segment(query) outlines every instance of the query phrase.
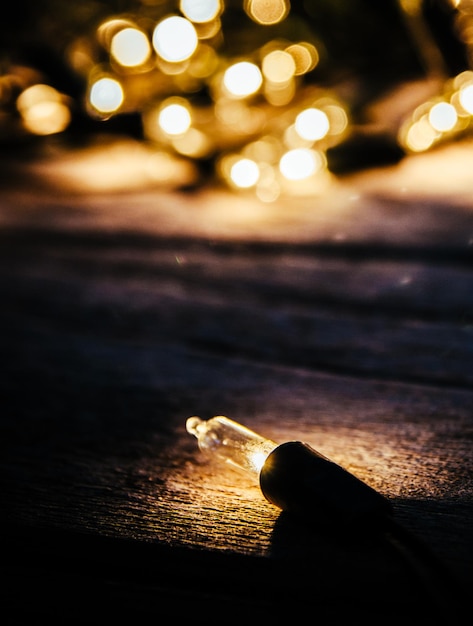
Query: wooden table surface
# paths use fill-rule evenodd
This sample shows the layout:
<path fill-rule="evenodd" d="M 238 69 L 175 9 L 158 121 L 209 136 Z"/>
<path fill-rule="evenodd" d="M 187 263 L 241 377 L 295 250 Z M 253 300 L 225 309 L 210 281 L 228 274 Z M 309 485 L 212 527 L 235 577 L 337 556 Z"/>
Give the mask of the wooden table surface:
<path fill-rule="evenodd" d="M 84 149 L 31 160 L 4 171 L 0 198 L 1 450 L 2 624 L 173 623 L 178 619 L 198 624 L 327 623 L 460 624 L 454 614 L 473 579 L 473 177 L 473 143 L 466 141 L 387 166 L 339 176 L 319 194 L 281 197 L 271 205 L 258 202 L 250 193 L 235 194 L 214 184 L 192 187 L 170 178 L 167 185 L 147 179 L 139 165 L 140 151 L 128 162 L 133 147 L 126 140 L 93 155 Z M 207 418 L 221 413 L 276 441 L 303 440 L 389 498 L 405 536 L 345 526 L 328 528 L 313 520 L 295 518 L 267 502 L 252 479 L 206 459 L 184 427 L 188 416 Z M 118 175 L 94 186 L 87 182 L 88 172 L 105 159 Z"/>

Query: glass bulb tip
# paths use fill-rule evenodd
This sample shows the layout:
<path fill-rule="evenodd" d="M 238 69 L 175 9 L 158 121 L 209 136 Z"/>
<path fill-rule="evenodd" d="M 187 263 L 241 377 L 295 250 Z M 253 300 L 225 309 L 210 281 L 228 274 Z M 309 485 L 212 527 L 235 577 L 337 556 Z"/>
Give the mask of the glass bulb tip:
<path fill-rule="evenodd" d="M 205 421 L 196 416 L 192 416 L 187 419 L 186 424 L 186 428 L 187 432 L 195 436 L 196 437 L 198 437 L 199 431 L 199 426 L 201 426 L 204 422 Z"/>

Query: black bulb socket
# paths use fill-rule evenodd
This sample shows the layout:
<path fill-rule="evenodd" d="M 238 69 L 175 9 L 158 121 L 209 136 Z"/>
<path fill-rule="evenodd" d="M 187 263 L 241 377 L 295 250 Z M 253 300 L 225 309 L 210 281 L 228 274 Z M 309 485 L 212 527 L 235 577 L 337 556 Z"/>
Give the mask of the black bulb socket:
<path fill-rule="evenodd" d="M 391 503 L 377 491 L 337 464 L 331 461 L 305 443 L 296 441 L 281 444 L 270 453 L 260 473 L 260 487 L 266 499 L 283 510 L 301 515 L 314 517 L 323 523 L 352 524 L 361 524 L 389 516 L 393 513 Z"/>

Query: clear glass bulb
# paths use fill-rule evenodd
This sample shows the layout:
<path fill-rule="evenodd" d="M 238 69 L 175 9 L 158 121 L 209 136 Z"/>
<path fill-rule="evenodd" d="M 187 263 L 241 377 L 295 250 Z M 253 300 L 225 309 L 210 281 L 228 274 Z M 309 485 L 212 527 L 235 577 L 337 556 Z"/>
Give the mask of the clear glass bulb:
<path fill-rule="evenodd" d="M 250 473 L 258 477 L 268 455 L 279 445 L 274 442 L 261 436 L 238 423 L 224 416 L 216 416 L 206 421 L 194 416 L 187 419 L 186 430 L 197 438 L 200 450 L 209 455 L 220 459 L 235 467 Z"/>
<path fill-rule="evenodd" d="M 386 498 L 346 470 L 301 441 L 290 441 L 279 445 L 224 416 L 216 416 L 206 421 L 194 416 L 186 420 L 186 430 L 197 438 L 199 449 L 209 456 L 219 459 L 250 474 L 259 481 L 261 492 L 268 501 L 283 510 L 303 514 L 327 523 L 365 523 L 380 520 L 392 514 L 392 506 Z"/>

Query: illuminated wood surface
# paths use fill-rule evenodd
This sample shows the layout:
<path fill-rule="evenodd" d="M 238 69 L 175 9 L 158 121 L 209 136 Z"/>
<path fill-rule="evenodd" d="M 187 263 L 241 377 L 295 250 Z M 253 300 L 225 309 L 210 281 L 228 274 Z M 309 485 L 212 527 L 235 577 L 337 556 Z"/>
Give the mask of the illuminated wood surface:
<path fill-rule="evenodd" d="M 394 623 L 436 613 L 436 601 L 453 597 L 437 569 L 419 578 L 394 548 L 376 535 L 322 528 L 284 515 L 266 501 L 250 479 L 206 461 L 185 429 L 186 417 L 225 414 L 276 441 L 304 440 L 390 498 L 399 522 L 427 545 L 463 584 L 472 580 L 473 457 L 471 447 L 473 392 L 473 209 L 470 173 L 450 179 L 441 163 L 471 161 L 471 145 L 462 145 L 406 161 L 396 167 L 345 177 L 319 196 L 283 199 L 271 206 L 219 189 L 186 190 L 145 187 L 142 191 L 70 192 L 56 185 L 10 180 L 0 198 L 2 404 L 0 473 L 2 501 L 1 524 L 4 551 L 5 603 L 14 608 L 14 623 L 83 622 L 126 619 L 188 618 L 197 623 L 258 623 L 262 618 L 298 622 L 308 613 L 334 625 L 352 618 L 368 623 Z M 30 175 L 55 171 L 47 166 L 42 170 L 24 169 Z"/>

